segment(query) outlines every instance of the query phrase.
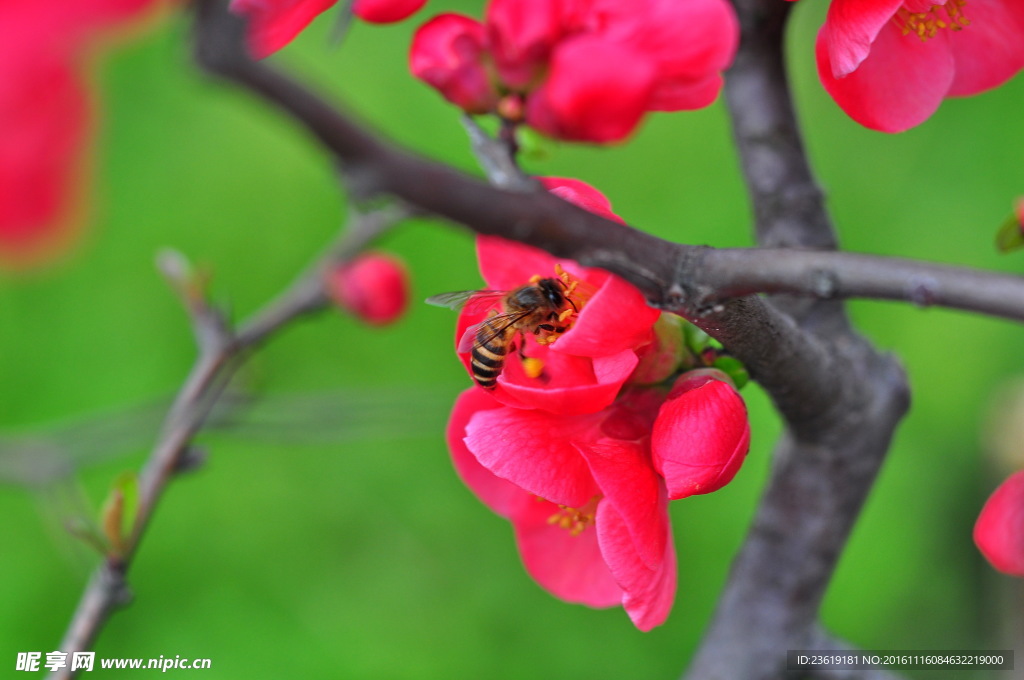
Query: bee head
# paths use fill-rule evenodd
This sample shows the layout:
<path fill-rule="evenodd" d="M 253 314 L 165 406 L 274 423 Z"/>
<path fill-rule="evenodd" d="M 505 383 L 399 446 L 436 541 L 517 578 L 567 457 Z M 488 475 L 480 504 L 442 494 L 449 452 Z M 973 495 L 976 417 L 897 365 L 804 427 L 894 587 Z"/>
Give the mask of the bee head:
<path fill-rule="evenodd" d="M 554 307 L 560 307 L 566 299 L 563 289 L 565 284 L 560 279 L 552 278 L 545 278 L 538 281 L 538 286 L 542 292 L 546 300 Z"/>

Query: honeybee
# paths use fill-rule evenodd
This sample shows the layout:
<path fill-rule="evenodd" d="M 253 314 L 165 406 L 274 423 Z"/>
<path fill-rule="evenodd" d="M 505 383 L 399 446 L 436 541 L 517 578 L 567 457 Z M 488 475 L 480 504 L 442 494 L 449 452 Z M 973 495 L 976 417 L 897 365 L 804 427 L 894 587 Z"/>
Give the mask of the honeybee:
<path fill-rule="evenodd" d="M 580 283 L 556 266 L 556 277 L 543 278 L 535 275 L 528 284 L 512 290 L 482 290 L 445 293 L 427 298 L 426 303 L 458 310 L 484 311 L 490 308 L 490 315 L 482 322 L 468 328 L 460 339 L 457 352 L 470 352 L 470 365 L 473 378 L 482 389 L 493 390 L 504 366 L 507 354 L 512 350 L 518 333 L 521 337 L 518 348 L 520 356 L 524 358 L 525 335 L 533 334 L 539 344 L 550 344 L 570 328 L 573 315 L 580 311 L 574 297 Z M 503 312 L 497 312 L 498 305 L 504 308 Z"/>

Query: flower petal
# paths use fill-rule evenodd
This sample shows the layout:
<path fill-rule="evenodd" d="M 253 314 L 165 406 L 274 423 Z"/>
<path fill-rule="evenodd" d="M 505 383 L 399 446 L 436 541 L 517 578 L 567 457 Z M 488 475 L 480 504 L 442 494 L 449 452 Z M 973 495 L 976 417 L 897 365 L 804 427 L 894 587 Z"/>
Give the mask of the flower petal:
<path fill-rule="evenodd" d="M 514 90 L 526 89 L 545 69 L 552 48 L 561 35 L 561 0 L 491 0 L 487 7 L 485 23 L 487 28 L 489 50 L 501 79 L 506 86 Z"/>
<path fill-rule="evenodd" d="M 463 482 L 496 514 L 508 518 L 524 504 L 533 501 L 532 495 L 508 481 L 496 476 L 481 465 L 465 445 L 466 428 L 473 415 L 480 411 L 501 408 L 501 404 L 497 402 L 483 390 L 472 388 L 461 393 L 454 405 L 446 431 L 447 441 L 454 465 Z"/>
<path fill-rule="evenodd" d="M 608 356 L 589 358 L 562 353 L 550 346 L 526 353 L 531 356 L 539 356 L 546 363 L 541 378 L 529 378 L 516 357 L 508 361 L 495 389 L 495 396 L 504 403 L 522 408 L 535 408 L 567 416 L 595 413 L 611 404 L 622 386 L 631 375 L 639 360 L 635 352 L 627 350 Z"/>
<path fill-rule="evenodd" d="M 745 406 L 741 398 L 731 386 L 721 381 L 710 379 L 701 385 L 666 401 L 660 410 L 653 428 L 651 444 L 654 468 L 665 478 L 670 500 L 715 491 L 731 481 L 742 464 L 749 447 L 750 433 Z"/>
<path fill-rule="evenodd" d="M 668 539 L 668 519 L 663 502 L 664 490 L 657 475 L 652 467 L 645 447 L 638 442 L 625 441 L 608 438 L 593 442 L 573 442 L 576 448 L 587 462 L 594 477 L 603 494 L 602 504 L 612 504 L 630 536 L 637 554 L 648 568 L 657 569 L 664 557 L 665 544 Z"/>
<path fill-rule="evenodd" d="M 914 34 L 902 35 L 900 29 L 890 22 L 879 33 L 870 53 L 853 72 L 840 78 L 834 77 L 835 65 L 830 62 L 826 25 L 819 34 L 816 49 L 819 77 L 824 87 L 843 110 L 857 122 L 869 128 L 885 132 L 899 132 L 920 124 L 933 114 L 948 92 L 953 76 L 953 60 L 946 35 L 940 34 L 924 43 Z"/>
<path fill-rule="evenodd" d="M 660 311 L 649 306 L 643 296 L 635 286 L 614 275 L 608 275 L 604 282 L 583 308 L 570 330 L 552 346 L 556 351 L 574 355 L 595 357 L 617 353 L 627 349 L 636 349 L 652 341 L 654 324 L 660 316 Z"/>
<path fill-rule="evenodd" d="M 1024 67 L 1024 4 L 1018 0 L 972 0 L 963 9 L 971 25 L 949 36 L 949 43 L 955 62 L 955 76 L 949 91 L 950 96 L 961 96 L 972 95 L 999 86 L 1018 72 Z"/>
<path fill-rule="evenodd" d="M 830 65 L 830 72 L 833 78 L 841 78 L 856 70 L 867 57 L 875 41 L 881 30 L 903 4 L 903 0 L 833 0 L 829 7 L 825 24 L 819 36 L 819 41 L 823 40 Z"/>
<path fill-rule="evenodd" d="M 319 15 L 335 4 L 336 0 L 232 0 L 230 6 L 232 11 L 246 16 L 249 22 L 248 35 L 251 49 L 257 58 L 263 58 L 275 52 L 288 44 Z"/>
<path fill-rule="evenodd" d="M 402 21 L 418 11 L 425 5 L 426 0 L 355 0 L 352 7 L 353 13 L 361 19 L 371 23 L 385 24 Z"/>
<path fill-rule="evenodd" d="M 1001 484 L 986 502 L 976 522 L 973 534 L 975 542 L 982 553 L 994 568 L 1004 573 L 1016 576 L 1024 577 L 1024 471 L 1019 471 L 1011 476 Z"/>
<path fill-rule="evenodd" d="M 607 197 L 597 189 L 589 184 L 578 179 L 558 177 L 541 177 L 540 180 L 543 186 L 551 193 L 573 204 L 606 218 L 624 224 L 624 220 L 612 211 L 611 204 Z"/>
<path fill-rule="evenodd" d="M 673 111 L 700 108 L 714 101 L 722 84 L 721 72 L 731 64 L 739 39 L 739 25 L 732 6 L 723 0 L 636 0 L 626 3 L 615 0 L 597 0 L 590 11 L 600 17 L 599 35 L 638 50 L 652 59 L 657 66 L 655 90 L 647 107 L 651 110 Z"/>
<path fill-rule="evenodd" d="M 555 275 L 555 265 L 559 264 L 576 278 L 586 278 L 586 269 L 569 260 L 561 260 L 540 249 L 503 238 L 491 236 L 478 236 L 476 240 L 477 256 L 482 277 L 490 289 L 511 290 L 527 284 L 532 276 L 550 277 Z"/>
<path fill-rule="evenodd" d="M 543 587 L 561 599 L 594 607 L 607 607 L 619 604 L 623 598 L 623 592 L 614 579 L 605 562 L 598 544 L 597 533 L 591 526 L 576 535 L 547 521 L 560 509 L 552 503 L 535 499 L 512 518 L 520 554 L 528 573 Z"/>
<path fill-rule="evenodd" d="M 548 78 L 530 97 L 527 104 L 527 122 L 538 130 L 560 139 L 601 143 L 621 141 L 635 129 L 646 111 L 656 84 L 657 66 L 654 60 L 631 47 L 591 35 L 583 35 L 559 43 L 552 56 Z"/>
<path fill-rule="evenodd" d="M 597 519 L 598 539 L 602 554 L 613 576 L 623 591 L 622 604 L 636 627 L 645 632 L 664 622 L 670 612 L 675 597 L 677 573 L 674 545 L 670 539 L 665 542 L 665 551 L 662 559 L 655 569 L 648 568 L 637 552 L 626 523 L 613 504 L 601 502 L 598 507 Z M 661 510 L 668 524 L 666 505 Z"/>
<path fill-rule="evenodd" d="M 465 443 L 479 463 L 496 475 L 531 493 L 558 504 L 573 507 L 582 507 L 599 492 L 586 461 L 572 445 L 573 441 L 589 437 L 594 438 L 601 420 L 593 417 L 562 417 L 534 410 L 504 407 L 477 411 L 472 415 L 466 427 Z"/>

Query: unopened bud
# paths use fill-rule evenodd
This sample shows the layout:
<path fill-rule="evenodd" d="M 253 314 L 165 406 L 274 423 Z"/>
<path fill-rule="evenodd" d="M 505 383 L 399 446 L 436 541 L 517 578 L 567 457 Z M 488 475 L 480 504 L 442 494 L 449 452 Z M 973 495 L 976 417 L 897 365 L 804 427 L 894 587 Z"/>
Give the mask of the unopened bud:
<path fill-rule="evenodd" d="M 1024 471 L 1019 471 L 1012 475 L 998 487 L 985 504 L 974 527 L 974 539 L 979 549 L 995 569 L 1010 575 L 1024 577 Z"/>
<path fill-rule="evenodd" d="M 341 307 L 370 324 L 385 325 L 398 319 L 407 308 L 409 296 L 409 284 L 406 269 L 402 261 L 390 255 L 379 253 L 367 253 L 333 269 L 328 275 L 326 284 L 331 298 Z"/>
<path fill-rule="evenodd" d="M 745 405 L 739 395 L 729 383 L 714 376 L 721 373 L 712 368 L 686 373 L 676 382 L 659 412 L 652 431 L 652 463 L 665 480 L 670 500 L 715 491 L 731 481 L 742 464 L 749 447 L 750 432 Z"/>

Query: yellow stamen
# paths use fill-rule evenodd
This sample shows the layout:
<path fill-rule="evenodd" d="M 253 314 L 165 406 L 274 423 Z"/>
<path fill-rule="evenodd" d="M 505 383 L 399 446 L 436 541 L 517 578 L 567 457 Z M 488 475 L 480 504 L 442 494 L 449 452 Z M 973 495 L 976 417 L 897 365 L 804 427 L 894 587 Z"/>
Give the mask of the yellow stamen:
<path fill-rule="evenodd" d="M 925 12 L 911 12 L 902 6 L 893 17 L 893 20 L 900 29 L 904 36 L 914 32 L 923 42 L 933 38 L 943 29 L 958 31 L 968 26 L 970 22 L 963 13 L 961 9 L 966 4 L 968 0 L 949 0 L 943 5 L 933 5 Z"/>
<path fill-rule="evenodd" d="M 568 531 L 573 536 L 578 536 L 590 525 L 594 522 L 597 504 L 601 497 L 595 495 L 586 505 L 579 509 L 561 505 L 557 511 L 548 518 L 547 523 Z"/>

